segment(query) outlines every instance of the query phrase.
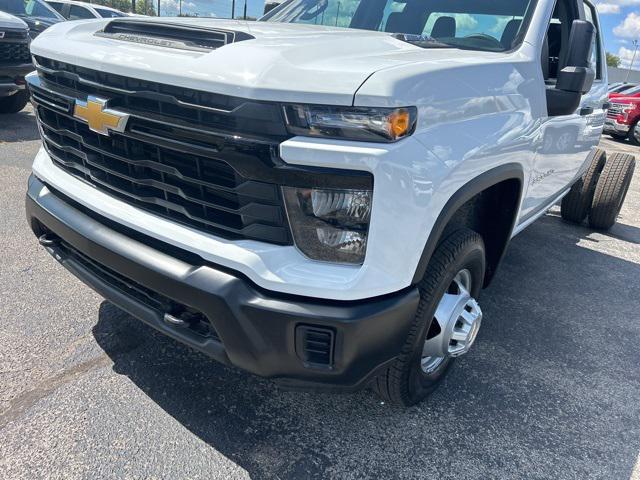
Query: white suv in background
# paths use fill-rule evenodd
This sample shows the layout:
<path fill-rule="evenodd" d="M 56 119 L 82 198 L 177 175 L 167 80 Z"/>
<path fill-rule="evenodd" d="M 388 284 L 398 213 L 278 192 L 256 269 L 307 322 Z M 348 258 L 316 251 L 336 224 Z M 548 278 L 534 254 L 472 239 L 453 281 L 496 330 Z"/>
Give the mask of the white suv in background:
<path fill-rule="evenodd" d="M 67 0 L 47 0 L 47 3 L 65 18 L 68 20 L 74 20 L 100 18 L 110 18 L 125 17 L 129 15 L 114 8 L 77 1 Z"/>

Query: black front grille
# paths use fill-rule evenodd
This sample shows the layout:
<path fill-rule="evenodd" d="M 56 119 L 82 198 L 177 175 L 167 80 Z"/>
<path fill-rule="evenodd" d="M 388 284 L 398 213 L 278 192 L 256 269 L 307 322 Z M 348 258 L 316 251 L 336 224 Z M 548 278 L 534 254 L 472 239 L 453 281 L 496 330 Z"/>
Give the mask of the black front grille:
<path fill-rule="evenodd" d="M 30 63 L 30 51 L 28 43 L 19 43 L 0 41 L 0 64 L 7 62 L 13 63 L 17 62 Z"/>
<path fill-rule="evenodd" d="M 6 41 L 7 40 L 27 40 L 29 37 L 28 32 L 25 30 L 5 30 L 3 39 Z"/>
<path fill-rule="evenodd" d="M 53 160 L 59 167 L 99 189 L 143 209 L 207 232 L 231 239 L 253 239 L 279 244 L 292 244 L 280 190 L 277 184 L 254 180 L 243 173 L 259 166 L 265 168 L 277 161 L 277 139 L 282 137 L 284 126 L 279 109 L 270 105 L 146 82 L 84 69 L 37 57 L 40 83 L 30 85 L 45 145 Z M 109 107 L 130 115 L 126 131 L 105 136 L 91 131 L 85 123 L 72 117 L 75 99 L 86 99 L 89 94 L 109 99 Z"/>

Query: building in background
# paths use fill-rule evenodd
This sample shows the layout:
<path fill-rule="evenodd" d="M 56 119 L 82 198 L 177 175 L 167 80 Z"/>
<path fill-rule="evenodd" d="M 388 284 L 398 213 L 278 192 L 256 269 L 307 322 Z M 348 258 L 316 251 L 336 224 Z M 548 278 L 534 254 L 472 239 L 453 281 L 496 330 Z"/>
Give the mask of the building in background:
<path fill-rule="evenodd" d="M 609 83 L 627 82 L 640 84 L 640 71 L 636 70 L 631 70 L 629 73 L 629 69 L 624 68 L 608 67 L 608 79 Z"/>

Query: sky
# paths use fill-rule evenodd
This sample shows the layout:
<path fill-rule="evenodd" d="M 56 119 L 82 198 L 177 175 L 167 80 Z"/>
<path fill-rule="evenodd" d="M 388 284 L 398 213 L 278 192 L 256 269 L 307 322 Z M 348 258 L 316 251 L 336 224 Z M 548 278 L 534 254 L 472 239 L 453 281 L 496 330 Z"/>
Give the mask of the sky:
<path fill-rule="evenodd" d="M 199 16 L 213 16 L 223 18 L 231 18 L 232 4 L 232 0 L 182 0 L 182 12 L 185 13 L 197 14 Z M 180 0 L 161 0 L 161 16 L 173 16 L 178 14 L 180 6 Z M 263 15 L 265 0 L 246 0 L 247 6 L 247 16 L 256 18 Z M 235 17 L 242 17 L 244 8 L 245 0 L 235 0 Z M 152 1 L 157 5 L 157 0 Z M 140 2 L 145 0 L 136 0 Z"/>
<path fill-rule="evenodd" d="M 604 34 L 604 39 L 606 50 L 619 56 L 622 61 L 622 67 L 628 68 L 634 53 L 633 40 L 640 40 L 640 0 L 598 0 L 596 3 L 600 15 L 601 29 Z M 640 49 L 634 63 L 634 69 L 640 70 Z"/>
<path fill-rule="evenodd" d="M 599 12 L 606 50 L 619 56 L 622 61 L 622 67 L 627 68 L 632 60 L 634 49 L 633 40 L 640 39 L 640 0 L 595 0 Z M 216 16 L 222 18 L 231 18 L 232 0 L 182 0 L 182 12 L 196 14 L 200 16 Z M 245 2 L 247 3 L 247 15 L 253 17 L 261 17 L 264 6 L 264 0 L 235 0 L 235 17 L 242 16 Z M 180 0 L 161 0 L 161 15 L 178 15 Z M 640 70 L 640 51 L 634 61 L 634 68 Z"/>

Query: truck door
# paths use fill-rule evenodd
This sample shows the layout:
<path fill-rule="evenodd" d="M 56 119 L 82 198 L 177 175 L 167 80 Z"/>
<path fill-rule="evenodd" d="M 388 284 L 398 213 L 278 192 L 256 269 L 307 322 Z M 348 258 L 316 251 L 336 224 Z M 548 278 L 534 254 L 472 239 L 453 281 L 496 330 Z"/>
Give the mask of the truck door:
<path fill-rule="evenodd" d="M 596 73 L 596 79 L 591 90 L 583 96 L 579 108 L 570 115 L 548 116 L 542 119 L 536 157 L 523 206 L 521 221 L 537 213 L 551 202 L 567 188 L 582 170 L 591 150 L 598 144 L 604 123 L 606 112 L 607 92 L 606 73 L 603 67 L 604 57 L 595 8 L 588 2 L 580 0 L 558 0 L 551 20 L 542 50 L 542 65 L 546 88 L 554 88 L 558 72 L 564 68 L 572 22 L 577 19 L 586 20 L 594 24 L 597 33 L 592 52 L 592 66 Z"/>

